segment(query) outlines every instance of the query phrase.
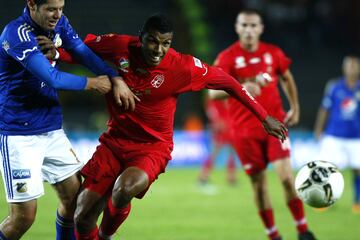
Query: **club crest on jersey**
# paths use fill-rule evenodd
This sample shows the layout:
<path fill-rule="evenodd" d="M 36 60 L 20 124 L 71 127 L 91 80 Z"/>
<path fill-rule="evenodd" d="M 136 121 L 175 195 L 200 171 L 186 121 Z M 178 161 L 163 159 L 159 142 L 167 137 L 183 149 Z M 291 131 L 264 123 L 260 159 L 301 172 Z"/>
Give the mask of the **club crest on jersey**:
<path fill-rule="evenodd" d="M 62 44 L 62 39 L 60 38 L 60 34 L 57 33 L 54 38 L 53 41 L 54 44 L 56 48 L 60 47 Z"/>
<path fill-rule="evenodd" d="M 165 79 L 164 75 L 156 75 L 152 81 L 151 80 L 151 85 L 155 88 L 159 88 L 163 83 Z"/>
<path fill-rule="evenodd" d="M 4 40 L 2 43 L 2 48 L 7 52 L 10 48 L 10 46 L 7 40 Z"/>
<path fill-rule="evenodd" d="M 129 65 L 130 65 L 128 60 L 124 58 L 120 58 L 119 62 L 119 66 L 118 68 L 122 71 L 127 73 L 129 70 L 128 71 Z"/>
<path fill-rule="evenodd" d="M 240 57 L 236 57 L 235 62 L 235 68 L 242 68 L 246 67 L 246 65 L 245 58 L 242 56 L 238 56 Z"/>

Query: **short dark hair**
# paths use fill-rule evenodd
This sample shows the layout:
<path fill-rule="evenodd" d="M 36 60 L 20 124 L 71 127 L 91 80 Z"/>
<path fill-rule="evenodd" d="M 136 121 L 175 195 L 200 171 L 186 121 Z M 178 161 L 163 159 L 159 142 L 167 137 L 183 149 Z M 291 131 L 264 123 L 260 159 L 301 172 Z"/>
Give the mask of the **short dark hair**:
<path fill-rule="evenodd" d="M 151 30 L 155 30 L 163 34 L 164 33 L 165 33 L 173 32 L 173 26 L 171 22 L 166 15 L 165 15 L 161 13 L 156 13 L 148 18 L 143 25 L 143 26 L 140 33 L 142 36 L 144 33 L 148 33 Z"/>
<path fill-rule="evenodd" d="M 47 3 L 49 1 L 47 0 L 33 0 L 35 4 L 35 5 L 39 6 Z"/>
<path fill-rule="evenodd" d="M 259 10 L 250 8 L 246 8 L 248 9 L 244 9 L 240 11 L 238 15 L 240 14 L 253 15 L 258 15 L 260 18 L 262 22 L 263 20 L 263 15 Z"/>

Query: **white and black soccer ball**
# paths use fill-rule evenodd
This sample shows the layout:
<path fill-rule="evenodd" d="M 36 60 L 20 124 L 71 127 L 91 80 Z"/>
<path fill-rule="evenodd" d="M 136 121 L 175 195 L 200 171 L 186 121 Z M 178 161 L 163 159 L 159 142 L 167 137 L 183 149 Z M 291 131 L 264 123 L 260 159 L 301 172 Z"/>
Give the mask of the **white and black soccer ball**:
<path fill-rule="evenodd" d="M 298 195 L 300 199 L 308 205 L 312 207 L 317 208 L 327 207 L 335 203 L 341 196 L 343 192 L 344 188 L 344 179 L 342 174 L 334 164 L 324 161 L 312 161 L 301 167 L 299 171 L 296 176 L 295 183 L 295 188 Z"/>

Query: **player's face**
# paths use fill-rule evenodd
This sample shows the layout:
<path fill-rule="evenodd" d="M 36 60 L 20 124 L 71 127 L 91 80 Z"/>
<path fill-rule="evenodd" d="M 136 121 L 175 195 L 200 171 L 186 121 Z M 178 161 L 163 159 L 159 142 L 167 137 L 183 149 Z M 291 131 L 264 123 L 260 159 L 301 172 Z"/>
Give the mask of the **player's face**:
<path fill-rule="evenodd" d="M 142 45 L 142 52 L 145 62 L 150 66 L 155 66 L 159 65 L 162 60 L 169 49 L 171 45 L 173 34 L 172 32 L 165 33 L 161 33 L 155 30 L 149 30 L 148 32 L 143 34 L 141 39 Z"/>
<path fill-rule="evenodd" d="M 248 14 L 242 13 L 238 15 L 237 20 L 235 25 L 236 31 L 239 36 L 240 40 L 241 43 L 249 45 L 256 44 L 257 44 L 263 31 L 263 26 L 262 21 L 259 15 L 255 14 Z"/>
<path fill-rule="evenodd" d="M 31 0 L 27 2 L 30 10 L 31 18 L 42 28 L 47 31 L 49 31 L 54 30 L 56 26 L 62 15 L 63 11 L 64 4 L 64 0 L 48 0 L 45 4 L 39 5 L 37 5 L 33 4 Z"/>
<path fill-rule="evenodd" d="M 343 69 L 344 75 L 351 79 L 357 79 L 359 78 L 360 70 L 360 63 L 358 58 L 354 57 L 346 57 L 344 60 L 343 65 Z"/>

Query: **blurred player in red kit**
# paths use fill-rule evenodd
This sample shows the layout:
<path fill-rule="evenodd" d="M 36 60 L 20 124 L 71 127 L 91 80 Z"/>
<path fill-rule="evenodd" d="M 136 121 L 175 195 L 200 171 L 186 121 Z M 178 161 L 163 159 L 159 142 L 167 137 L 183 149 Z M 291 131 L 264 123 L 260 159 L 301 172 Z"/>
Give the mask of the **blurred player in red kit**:
<path fill-rule="evenodd" d="M 212 146 L 210 156 L 205 160 L 203 164 L 199 175 L 198 180 L 201 186 L 205 186 L 208 184 L 209 176 L 214 166 L 214 164 L 219 153 L 224 147 L 231 147 L 230 152 L 226 163 L 227 165 L 227 180 L 230 185 L 236 185 L 236 164 L 234 156 L 234 152 L 231 146 L 232 131 L 231 124 L 229 116 L 228 107 L 228 100 L 218 99 L 212 99 L 207 96 L 205 103 L 205 107 L 207 118 L 208 116 L 210 131 L 211 132 Z"/>
<path fill-rule="evenodd" d="M 165 16 L 160 13 L 147 18 L 139 36 L 134 36 L 111 34 L 100 36 L 88 35 L 84 42 L 96 53 L 104 59 L 111 62 L 117 66 L 119 73 L 130 88 L 140 99 L 133 112 L 120 109 L 112 95 L 107 95 L 107 104 L 110 115 L 107 131 L 103 133 L 99 139 L 100 143 L 93 156 L 82 170 L 82 174 L 85 178 L 82 190 L 79 195 L 75 215 L 75 222 L 77 239 L 110 239 L 121 224 L 127 217 L 131 208 L 131 201 L 134 197 L 142 198 L 150 186 L 165 169 L 170 158 L 173 147 L 173 125 L 177 99 L 178 95 L 185 92 L 196 91 L 207 88 L 224 90 L 244 104 L 264 126 L 268 133 L 284 141 L 286 137 L 286 129 L 283 124 L 271 117 L 267 113 L 248 93 L 236 80 L 218 68 L 209 66 L 193 56 L 182 54 L 170 48 L 173 36 L 172 26 Z M 99 230 L 96 224 L 98 217 L 103 210 L 103 217 Z M 61 51 L 61 59 L 66 60 L 71 56 Z M 130 105 L 135 106 L 133 101 Z"/>
<path fill-rule="evenodd" d="M 235 26 L 236 31 L 240 39 L 220 53 L 214 64 L 238 80 L 259 103 L 273 116 L 290 126 L 298 124 L 300 113 L 297 89 L 293 76 L 289 69 L 291 61 L 279 47 L 260 41 L 260 37 L 263 32 L 263 25 L 261 15 L 255 10 L 244 10 L 238 14 Z M 302 202 L 296 195 L 290 160 L 290 143 L 288 139 L 283 142 L 266 134 L 258 120 L 240 103 L 230 96 L 229 101 L 229 110 L 234 125 L 234 138 L 233 145 L 246 172 L 250 177 L 254 193 L 255 202 L 264 225 L 269 239 L 282 239 L 275 225 L 272 207 L 267 186 L 266 171 L 267 165 L 271 163 L 280 179 L 285 193 L 286 201 L 294 219 L 298 230 L 298 239 L 302 240 L 315 239 L 314 235 L 308 230 Z M 279 81 L 289 103 L 290 109 L 286 114 L 283 108 L 278 86 Z M 221 91 L 212 91 L 213 97 L 222 98 L 228 94 Z"/>

